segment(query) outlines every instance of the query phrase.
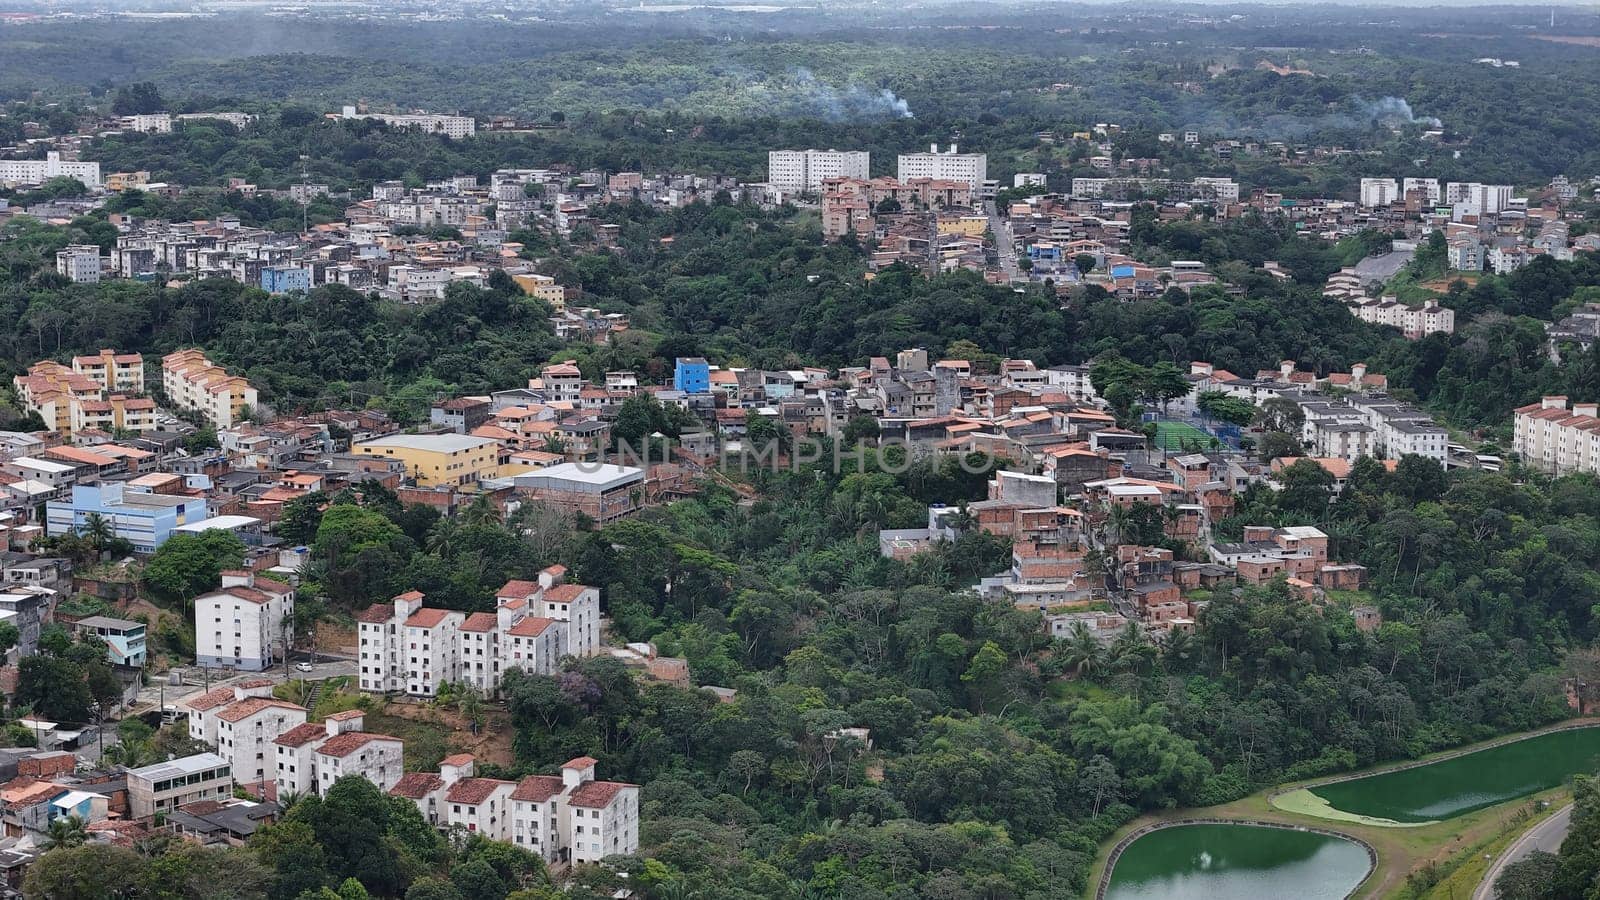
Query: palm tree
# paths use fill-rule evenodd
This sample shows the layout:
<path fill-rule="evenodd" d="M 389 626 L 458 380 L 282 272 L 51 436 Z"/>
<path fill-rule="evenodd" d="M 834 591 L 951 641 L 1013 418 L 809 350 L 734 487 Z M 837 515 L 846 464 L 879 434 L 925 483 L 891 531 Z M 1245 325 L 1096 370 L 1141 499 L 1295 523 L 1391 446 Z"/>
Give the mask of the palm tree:
<path fill-rule="evenodd" d="M 460 515 L 462 525 L 467 527 L 497 524 L 502 520 L 502 511 L 489 499 L 488 495 L 479 495 Z"/>
<path fill-rule="evenodd" d="M 432 525 L 426 537 L 427 549 L 443 558 L 451 557 L 457 545 L 457 537 L 460 527 L 459 520 L 446 518 L 439 520 Z"/>
<path fill-rule="evenodd" d="M 49 823 L 46 841 L 47 849 L 60 849 L 80 846 L 87 840 L 87 834 L 84 821 L 75 814 L 56 818 Z"/>
<path fill-rule="evenodd" d="M 1109 654 L 1115 667 L 1121 670 L 1134 673 L 1142 672 L 1155 660 L 1157 650 L 1144 636 L 1137 623 L 1130 621 L 1118 635 L 1111 647 Z"/>
<path fill-rule="evenodd" d="M 1182 671 L 1188 668 L 1193 650 L 1194 642 L 1189 632 L 1183 629 L 1174 627 L 1169 630 L 1161 643 L 1161 657 L 1166 668 L 1171 671 Z"/>
<path fill-rule="evenodd" d="M 1104 658 L 1102 648 L 1094 636 L 1082 621 L 1074 623 L 1066 640 L 1063 657 L 1066 663 L 1074 668 L 1075 674 L 1081 677 L 1091 674 L 1100 668 Z"/>
<path fill-rule="evenodd" d="M 111 523 L 101 514 L 97 512 L 88 512 L 79 530 L 80 534 L 85 538 L 94 549 L 97 556 L 102 549 L 115 537 L 115 532 Z"/>

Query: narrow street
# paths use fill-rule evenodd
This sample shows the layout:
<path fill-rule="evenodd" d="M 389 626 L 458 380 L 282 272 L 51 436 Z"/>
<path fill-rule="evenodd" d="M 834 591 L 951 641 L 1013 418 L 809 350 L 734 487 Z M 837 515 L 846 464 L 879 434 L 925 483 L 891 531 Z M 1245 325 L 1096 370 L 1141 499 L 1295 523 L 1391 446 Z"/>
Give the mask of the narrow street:
<path fill-rule="evenodd" d="M 1015 249 L 1015 240 L 1008 222 L 1005 218 L 999 215 L 994 201 L 987 201 L 984 206 L 988 217 L 990 230 L 994 237 L 998 254 L 1000 266 L 1008 281 L 1024 280 L 1023 274 L 1018 267 Z"/>
<path fill-rule="evenodd" d="M 1558 811 L 1526 832 L 1492 863 L 1473 895 L 1472 900 L 1494 900 L 1494 884 L 1507 866 L 1524 858 L 1536 851 L 1553 853 L 1558 850 L 1571 825 L 1572 806 L 1570 802 L 1566 807 Z"/>

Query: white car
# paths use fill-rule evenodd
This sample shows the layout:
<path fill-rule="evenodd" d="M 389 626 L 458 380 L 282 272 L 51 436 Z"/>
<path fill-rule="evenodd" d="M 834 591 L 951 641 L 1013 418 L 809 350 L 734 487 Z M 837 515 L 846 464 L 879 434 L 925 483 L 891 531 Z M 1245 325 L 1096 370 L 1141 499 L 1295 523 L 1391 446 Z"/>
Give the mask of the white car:
<path fill-rule="evenodd" d="M 308 662 L 300 662 L 295 665 L 295 670 L 302 672 L 309 672 L 313 671 L 313 666 Z"/>

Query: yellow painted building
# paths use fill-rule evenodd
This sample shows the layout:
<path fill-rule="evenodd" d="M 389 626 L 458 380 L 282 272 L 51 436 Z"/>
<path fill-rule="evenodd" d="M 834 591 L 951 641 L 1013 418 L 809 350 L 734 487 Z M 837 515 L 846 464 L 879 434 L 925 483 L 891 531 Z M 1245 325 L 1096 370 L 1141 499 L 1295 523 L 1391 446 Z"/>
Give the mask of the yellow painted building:
<path fill-rule="evenodd" d="M 982 236 L 988 229 L 988 218 L 981 215 L 965 215 L 963 216 L 940 216 L 937 223 L 938 233 L 942 235 L 957 234 L 973 237 Z"/>
<path fill-rule="evenodd" d="M 563 287 L 555 282 L 553 277 L 532 273 L 512 275 L 514 281 L 527 294 L 550 303 L 557 312 L 562 311 L 565 307 L 565 292 Z"/>
<path fill-rule="evenodd" d="M 356 444 L 353 449 L 356 454 L 403 460 L 406 467 L 406 474 L 419 487 L 453 486 L 458 487 L 476 487 L 479 480 L 493 478 L 499 474 L 500 443 L 494 439 L 455 434 L 406 435 L 387 436 Z"/>

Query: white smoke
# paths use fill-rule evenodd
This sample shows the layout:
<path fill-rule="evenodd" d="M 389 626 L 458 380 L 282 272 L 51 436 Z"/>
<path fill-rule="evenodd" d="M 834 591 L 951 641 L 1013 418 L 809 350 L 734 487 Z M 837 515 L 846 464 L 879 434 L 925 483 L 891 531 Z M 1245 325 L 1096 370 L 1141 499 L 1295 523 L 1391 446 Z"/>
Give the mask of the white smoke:
<path fill-rule="evenodd" d="M 1435 128 L 1442 128 L 1442 122 L 1436 117 L 1419 117 L 1415 115 L 1408 101 L 1402 98 L 1391 96 L 1386 96 L 1378 100 L 1365 104 L 1365 110 L 1368 118 L 1383 122 L 1399 121 L 1408 124 L 1426 125 Z"/>
<path fill-rule="evenodd" d="M 897 118 L 914 118 L 908 102 L 887 88 L 876 89 L 852 82 L 842 90 L 818 79 L 807 67 L 791 71 L 790 80 L 802 104 L 819 116 L 830 121 L 842 121 L 851 119 L 884 117 Z"/>

